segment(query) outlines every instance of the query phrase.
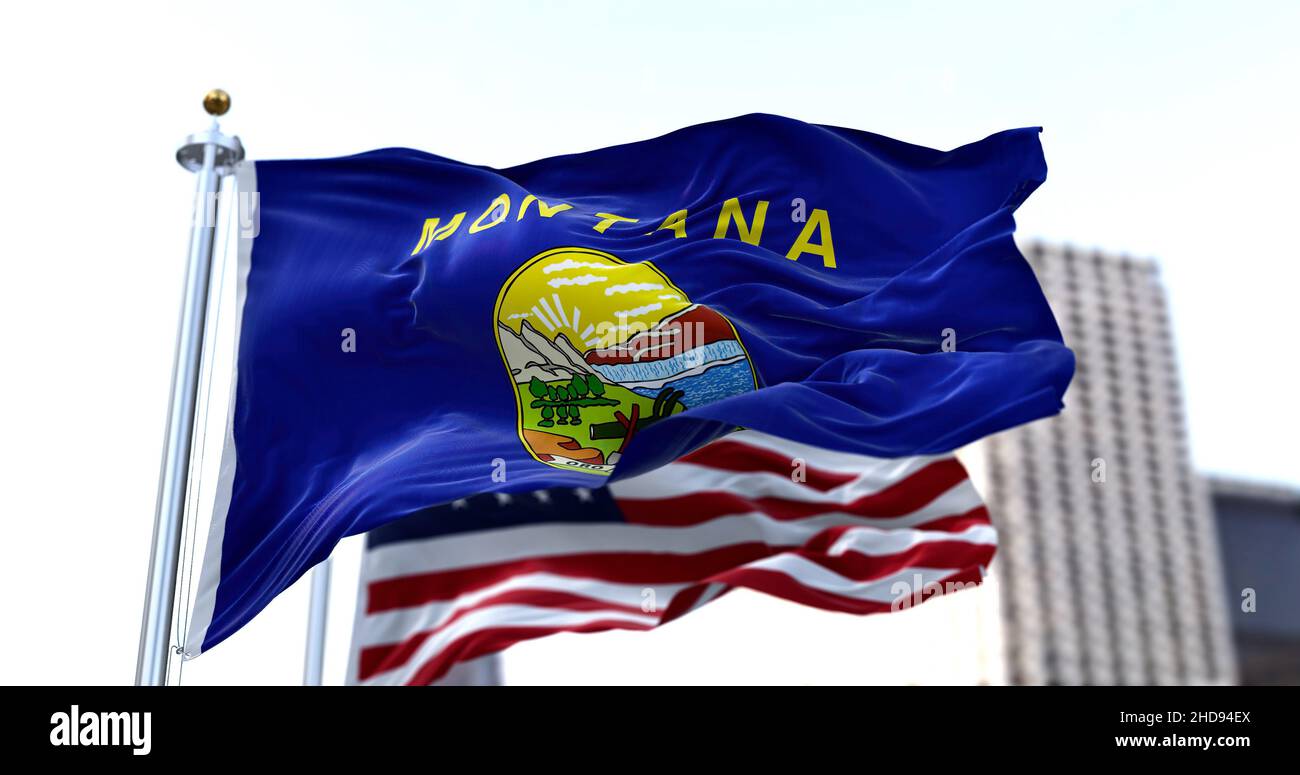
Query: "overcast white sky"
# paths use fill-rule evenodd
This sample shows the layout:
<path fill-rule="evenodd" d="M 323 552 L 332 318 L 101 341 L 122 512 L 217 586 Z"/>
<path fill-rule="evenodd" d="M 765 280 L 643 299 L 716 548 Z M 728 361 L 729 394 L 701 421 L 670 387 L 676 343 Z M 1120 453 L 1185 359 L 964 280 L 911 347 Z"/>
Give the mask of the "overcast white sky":
<path fill-rule="evenodd" d="M 1021 234 L 1159 259 L 1171 295 L 1197 464 L 1208 470 L 1300 484 L 1298 455 L 1296 206 L 1300 4 L 1091 2 L 1067 11 L 1049 3 L 678 2 L 437 4 L 368 1 L 355 3 L 9 4 L 0 13 L 0 136 L 5 157 L 0 198 L 0 314 L 5 333 L 0 461 L 0 612 L 8 625 L 0 666 L 0 682 L 126 683 L 132 679 L 193 180 L 171 158 L 180 139 L 206 125 L 198 100 L 215 85 L 235 96 L 225 127 L 241 135 L 253 159 L 326 156 L 400 144 L 495 167 L 649 137 L 692 123 L 756 111 L 865 129 L 944 149 L 1008 127 L 1042 124 L 1050 179 L 1019 212 Z M 298 678 L 305 598 L 299 588 L 249 630 L 192 665 L 195 681 L 294 681 Z M 692 616 L 715 618 L 758 659 L 778 659 L 815 644 L 767 617 L 738 615 L 753 603 L 744 598 Z M 548 662 L 564 677 L 582 660 L 599 660 L 598 674 L 616 676 L 627 637 L 575 637 L 583 646 L 520 653 L 519 680 L 544 680 Z M 676 635 L 652 634 L 682 681 L 691 675 L 689 631 Z M 350 614 L 332 621 L 331 670 L 339 672 Z M 698 644 L 721 661 L 728 644 Z"/>

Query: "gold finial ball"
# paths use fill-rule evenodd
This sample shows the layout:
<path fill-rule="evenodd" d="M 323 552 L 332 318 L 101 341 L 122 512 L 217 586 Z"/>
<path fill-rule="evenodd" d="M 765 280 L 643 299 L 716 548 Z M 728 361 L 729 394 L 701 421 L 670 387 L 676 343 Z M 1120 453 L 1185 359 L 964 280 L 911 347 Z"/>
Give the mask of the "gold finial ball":
<path fill-rule="evenodd" d="M 213 89 L 204 96 L 203 103 L 204 108 L 208 114 L 215 116 L 222 116 L 229 110 L 231 103 L 230 95 L 226 91 L 219 89 Z"/>

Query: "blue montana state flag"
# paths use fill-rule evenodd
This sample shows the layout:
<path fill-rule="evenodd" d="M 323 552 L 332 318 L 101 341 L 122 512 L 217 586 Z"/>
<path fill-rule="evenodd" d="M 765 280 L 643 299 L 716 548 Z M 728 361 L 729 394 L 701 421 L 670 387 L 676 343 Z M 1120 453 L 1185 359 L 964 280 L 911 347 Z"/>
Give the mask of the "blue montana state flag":
<path fill-rule="evenodd" d="M 945 153 L 866 133 L 761 114 L 682 129 L 656 139 L 497 170 L 406 149 L 386 149 L 338 159 L 261 162 L 241 170 L 240 191 L 257 190 L 261 231 L 241 243 L 236 386 L 217 499 L 187 650 L 193 656 L 231 635 L 345 537 L 475 494 L 596 487 L 646 474 L 740 428 L 832 451 L 885 458 L 943 453 L 997 431 L 1058 412 L 1074 363 L 1035 278 L 1013 242 L 1013 211 L 1046 177 L 1037 129 L 1010 130 Z"/>

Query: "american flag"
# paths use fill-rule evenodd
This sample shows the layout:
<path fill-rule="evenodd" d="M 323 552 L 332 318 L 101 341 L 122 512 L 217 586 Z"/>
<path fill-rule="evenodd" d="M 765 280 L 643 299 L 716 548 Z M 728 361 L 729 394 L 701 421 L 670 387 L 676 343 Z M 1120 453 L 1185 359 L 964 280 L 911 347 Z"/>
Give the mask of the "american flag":
<path fill-rule="evenodd" d="M 996 535 L 981 499 L 960 463 L 952 455 L 881 459 L 828 451 L 749 431 L 737 431 L 659 469 L 597 489 L 545 490 L 515 494 L 485 494 L 422 511 L 372 531 L 367 537 L 349 677 L 353 683 L 425 685 L 441 680 L 454 666 L 494 654 L 517 642 L 560 632 L 652 629 L 741 587 L 829 610 L 865 614 L 904 608 L 931 596 L 980 582 L 996 548 Z"/>

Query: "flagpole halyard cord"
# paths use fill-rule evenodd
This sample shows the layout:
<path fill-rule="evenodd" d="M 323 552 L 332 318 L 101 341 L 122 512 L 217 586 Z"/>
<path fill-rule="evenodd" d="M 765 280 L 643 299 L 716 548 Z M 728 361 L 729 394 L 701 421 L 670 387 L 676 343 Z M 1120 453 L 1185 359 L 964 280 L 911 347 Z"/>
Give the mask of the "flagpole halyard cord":
<path fill-rule="evenodd" d="M 229 108 L 229 95 L 216 90 L 205 96 L 204 107 L 214 119 L 210 130 L 190 136 L 177 152 L 177 163 L 197 174 L 195 206 L 170 395 L 136 675 L 136 685 L 166 685 L 172 653 L 171 636 L 195 418 L 217 218 L 217 199 L 221 178 L 231 173 L 244 154 L 239 138 L 222 135 L 215 119 Z"/>
<path fill-rule="evenodd" d="M 198 434 L 192 449 L 193 460 L 181 548 L 179 588 L 176 604 L 179 619 L 175 624 L 174 642 L 180 644 L 173 652 L 183 658 L 193 605 L 193 570 L 197 547 L 198 511 L 203 504 L 205 452 L 207 448 L 207 435 L 214 375 L 215 354 L 220 334 L 232 228 L 228 211 L 221 220 L 221 237 L 215 249 L 220 257 L 219 262 L 212 277 L 217 286 L 210 291 L 208 302 L 214 316 L 205 336 L 200 381 L 200 396 L 195 423 Z M 185 659 L 181 658 L 176 668 L 176 683 L 182 683 Z M 238 196 L 238 189 L 231 185 L 227 190 L 234 197 Z"/>

